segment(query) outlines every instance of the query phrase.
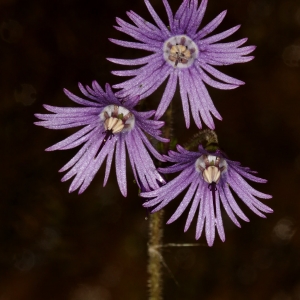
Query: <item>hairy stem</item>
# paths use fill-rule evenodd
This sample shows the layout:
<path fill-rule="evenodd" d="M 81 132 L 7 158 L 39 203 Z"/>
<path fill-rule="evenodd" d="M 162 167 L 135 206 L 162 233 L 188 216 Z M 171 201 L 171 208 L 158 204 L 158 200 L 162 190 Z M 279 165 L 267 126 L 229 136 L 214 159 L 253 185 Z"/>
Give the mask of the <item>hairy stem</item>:
<path fill-rule="evenodd" d="M 148 281 L 149 293 L 149 300 L 163 300 L 162 293 L 163 288 L 162 285 L 162 256 L 161 249 L 163 234 L 163 217 L 164 211 L 160 209 L 160 211 L 150 215 L 149 226 L 148 258 L 148 271 L 149 277 Z"/>
<path fill-rule="evenodd" d="M 159 211 L 150 215 L 149 225 L 148 258 L 148 268 L 147 268 L 149 276 L 148 280 L 149 294 L 149 300 L 163 300 L 163 285 L 162 270 L 163 258 L 162 254 L 163 244 L 163 220 L 164 210 Z M 173 115 L 172 108 L 172 103 L 166 112 L 166 124 L 163 129 L 164 137 L 169 138 L 170 140 L 172 133 L 172 119 Z M 162 150 L 164 153 L 168 153 L 169 145 L 164 144 Z"/>

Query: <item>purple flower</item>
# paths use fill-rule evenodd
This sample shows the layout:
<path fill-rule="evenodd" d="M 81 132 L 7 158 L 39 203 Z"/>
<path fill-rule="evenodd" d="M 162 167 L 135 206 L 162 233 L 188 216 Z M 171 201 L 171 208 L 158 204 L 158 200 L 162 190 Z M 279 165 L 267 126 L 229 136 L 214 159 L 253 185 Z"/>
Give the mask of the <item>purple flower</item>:
<path fill-rule="evenodd" d="M 109 39 L 114 43 L 125 47 L 146 50 L 154 53 L 145 57 L 137 59 L 123 59 L 107 58 L 112 62 L 119 64 L 132 66 L 145 65 L 137 69 L 122 71 L 114 71 L 113 74 L 121 76 L 135 76 L 135 77 L 112 87 L 123 89 L 115 93 L 119 96 L 139 95 L 143 99 L 151 94 L 168 78 L 165 90 L 155 115 L 156 120 L 164 114 L 174 95 L 178 80 L 185 119 L 186 127 L 190 127 L 190 117 L 189 106 L 196 124 L 200 128 L 202 128 L 201 118 L 206 125 L 213 130 L 215 126 L 211 114 L 222 120 L 211 99 L 204 83 L 219 89 L 233 89 L 245 83 L 220 72 L 214 66 L 220 66 L 247 62 L 253 59 L 253 56 L 245 56 L 254 50 L 255 46 L 239 47 L 246 42 L 247 37 L 234 42 L 218 43 L 222 40 L 231 35 L 239 29 L 239 25 L 220 33 L 209 36 L 218 26 L 226 16 L 226 10 L 221 13 L 207 25 L 198 30 L 203 18 L 207 4 L 207 0 L 203 0 L 198 8 L 198 0 L 184 0 L 174 16 L 167 0 L 162 0 L 168 15 L 169 25 L 165 25 L 156 13 L 148 0 L 144 0 L 147 7 L 157 26 L 148 22 L 132 11 L 126 13 L 135 25 L 130 24 L 118 18 L 116 20 L 119 26 L 115 26 L 116 29 L 129 35 L 139 41 L 140 43 Z"/>
<path fill-rule="evenodd" d="M 235 192 L 240 199 L 255 213 L 259 216 L 265 218 L 265 215 L 261 212 L 271 213 L 272 209 L 259 201 L 256 197 L 267 199 L 271 198 L 272 196 L 259 192 L 250 186 L 244 179 L 245 178 L 251 181 L 262 183 L 266 183 L 266 180 L 254 176 L 255 173 L 248 168 L 242 167 L 239 162 L 232 161 L 227 158 L 224 153 L 219 150 L 212 152 L 208 152 L 200 145 L 197 152 L 190 152 L 178 145 L 177 148 L 178 152 L 170 151 L 166 159 L 176 164 L 169 167 L 157 169 L 163 173 L 181 172 L 177 177 L 165 185 L 154 191 L 141 193 L 141 196 L 147 198 L 153 198 L 144 203 L 144 207 L 151 207 L 156 206 L 152 212 L 156 212 L 164 207 L 184 190 L 188 188 L 187 192 L 179 206 L 167 223 L 169 224 L 178 219 L 192 201 L 184 230 L 187 231 L 198 209 L 198 213 L 196 229 L 196 239 L 200 238 L 205 223 L 205 232 L 208 245 L 212 247 L 215 236 L 215 226 L 222 241 L 225 241 L 225 236 L 221 213 L 221 203 L 231 220 L 240 228 L 240 224 L 236 217 L 236 215 L 245 221 L 249 221 L 236 202 L 233 196 L 231 189 Z"/>
<path fill-rule="evenodd" d="M 83 192 L 89 185 L 104 161 L 107 157 L 104 183 L 105 187 L 109 176 L 115 149 L 115 162 L 117 179 L 121 193 L 125 196 L 127 195 L 126 164 L 126 147 L 128 152 L 135 179 L 147 190 L 157 189 L 160 183 L 165 181 L 157 171 L 148 150 L 158 160 L 164 161 L 163 157 L 157 152 L 146 137 L 145 133 L 162 142 L 169 141 L 159 136 L 162 132 L 158 129 L 163 126 L 164 122 L 149 119 L 156 111 L 138 112 L 133 108 L 139 100 L 138 97 L 120 100 L 114 94 L 107 83 L 105 93 L 95 80 L 91 87 L 79 85 L 81 91 L 89 100 L 82 99 L 67 90 L 63 90 L 70 99 L 85 107 L 56 107 L 47 105 L 43 107 L 54 114 L 35 114 L 41 121 L 34 124 L 51 129 L 62 129 L 82 126 L 84 127 L 64 140 L 46 149 L 48 151 L 70 149 L 84 144 L 78 152 L 59 172 L 69 170 L 61 180 L 65 181 L 75 176 L 71 184 L 69 193 L 79 188 L 79 194 Z"/>

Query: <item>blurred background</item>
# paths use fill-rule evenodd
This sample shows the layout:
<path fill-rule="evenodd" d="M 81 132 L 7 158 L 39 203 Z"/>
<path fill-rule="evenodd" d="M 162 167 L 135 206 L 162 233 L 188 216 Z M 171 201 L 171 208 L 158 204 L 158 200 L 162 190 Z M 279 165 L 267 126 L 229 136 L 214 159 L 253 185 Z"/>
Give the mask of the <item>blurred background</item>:
<path fill-rule="evenodd" d="M 101 187 L 104 176 L 102 168 L 88 189 L 81 195 L 68 193 L 70 181 L 61 184 L 59 170 L 78 150 L 44 152 L 45 148 L 65 138 L 76 130 L 49 130 L 33 125 L 35 113 L 47 112 L 41 107 L 44 103 L 60 106 L 74 106 L 61 91 L 66 88 L 79 95 L 77 83 L 89 84 L 96 79 L 102 86 L 107 82 L 114 84 L 124 80 L 109 73 L 123 68 L 107 61 L 105 57 L 130 58 L 144 56 L 146 52 L 123 48 L 109 42 L 108 38 L 130 39 L 114 29 L 116 15 L 127 21 L 126 11 L 133 10 L 148 20 L 153 22 L 142 0 L 121 1 L 67 0 L 0 0 L 0 129 L 1 140 L 0 241 L 0 300 L 134 300 L 147 299 L 147 214 L 137 193 L 132 174 L 128 171 L 129 196 L 124 199 L 118 189 L 114 172 L 105 188 Z M 259 190 L 273 195 L 273 199 L 264 201 L 275 210 L 267 219 L 261 219 L 241 204 L 250 221 L 237 228 L 224 213 L 226 240 L 223 244 L 217 236 L 214 247 L 208 248 L 202 236 L 197 247 L 166 247 L 163 253 L 165 263 L 164 274 L 164 299 L 186 300 L 203 299 L 211 300 L 244 299 L 300 300 L 300 234 L 299 230 L 300 198 L 300 2 L 296 0 L 228 0 L 224 1 L 210 0 L 203 24 L 207 23 L 224 9 L 228 9 L 228 14 L 216 32 L 220 32 L 238 24 L 243 25 L 227 42 L 249 37 L 248 45 L 257 45 L 254 60 L 248 63 L 218 68 L 223 72 L 246 82 L 245 86 L 229 91 L 207 88 L 224 120 L 215 122 L 221 146 L 230 158 L 259 171 L 260 176 L 269 180 L 266 185 L 252 184 Z M 183 233 L 187 212 L 178 221 L 165 227 L 164 243 L 186 244 L 195 242 L 195 222 L 187 233 Z M 181 144 L 186 143 L 197 131 L 195 126 L 185 129 L 180 99 L 178 93 L 173 101 L 173 137 Z M 156 108 L 164 87 L 162 87 L 147 100 L 147 108 Z M 164 21 L 168 20 L 161 0 L 150 0 Z M 170 218 L 180 201 L 180 197 L 166 208 L 165 217 Z M 171 6 L 174 12 L 180 4 L 181 0 L 171 0 Z"/>

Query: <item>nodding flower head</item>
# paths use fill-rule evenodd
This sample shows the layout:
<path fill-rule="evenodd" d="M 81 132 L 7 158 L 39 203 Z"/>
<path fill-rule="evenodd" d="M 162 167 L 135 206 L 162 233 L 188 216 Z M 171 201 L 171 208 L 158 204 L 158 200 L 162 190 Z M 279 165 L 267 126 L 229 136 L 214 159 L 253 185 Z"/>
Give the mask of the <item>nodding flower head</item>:
<path fill-rule="evenodd" d="M 149 152 L 157 159 L 163 161 L 165 160 L 150 143 L 145 134 L 149 135 L 162 142 L 169 141 L 160 136 L 162 127 L 164 122 L 149 119 L 156 111 L 138 112 L 133 108 L 139 101 L 138 97 L 117 98 L 108 84 L 105 91 L 94 80 L 92 87 L 79 85 L 80 90 L 88 100 L 79 97 L 66 90 L 66 95 L 73 101 L 84 107 L 67 107 L 63 108 L 46 105 L 44 107 L 54 114 L 35 114 L 41 121 L 34 123 L 51 129 L 61 129 L 82 126 L 80 130 L 64 140 L 46 149 L 49 151 L 70 149 L 82 145 L 79 151 L 60 171 L 69 170 L 62 179 L 62 182 L 74 177 L 69 190 L 71 192 L 79 188 L 79 193 L 83 192 L 89 185 L 106 158 L 106 166 L 104 184 L 106 184 L 110 173 L 113 157 L 115 152 L 115 160 L 117 180 L 122 194 L 127 196 L 126 161 L 126 147 L 136 181 L 142 184 L 146 191 L 158 188 L 160 183 L 165 182 L 156 169 Z"/>
<path fill-rule="evenodd" d="M 196 239 L 200 239 L 205 224 L 205 233 L 208 245 L 212 247 L 215 237 L 215 229 L 216 227 L 222 241 L 225 241 L 225 234 L 222 220 L 221 209 L 221 203 L 232 221 L 240 228 L 240 224 L 236 217 L 238 216 L 245 221 L 249 221 L 238 205 L 233 195 L 232 191 L 255 213 L 261 217 L 265 217 L 264 213 L 271 213 L 272 209 L 259 201 L 256 197 L 268 199 L 272 196 L 260 192 L 251 187 L 245 180 L 263 183 L 267 181 L 255 176 L 253 171 L 248 168 L 243 167 L 237 162 L 229 160 L 225 154 L 212 143 L 207 143 L 207 149 L 214 148 L 214 151 L 207 151 L 201 144 L 196 152 L 189 151 L 178 145 L 176 150 L 179 152 L 170 151 L 166 159 L 174 164 L 168 167 L 157 169 L 162 173 L 168 174 L 169 173 L 179 172 L 179 175 L 165 185 L 154 191 L 141 193 L 141 196 L 147 199 L 143 206 L 148 207 L 153 207 L 152 212 L 156 212 L 164 207 L 186 189 L 188 189 L 182 201 L 175 212 L 167 223 L 171 223 L 181 216 L 187 207 L 191 204 L 184 231 L 188 230 L 197 210 L 198 212 L 196 230 Z"/>

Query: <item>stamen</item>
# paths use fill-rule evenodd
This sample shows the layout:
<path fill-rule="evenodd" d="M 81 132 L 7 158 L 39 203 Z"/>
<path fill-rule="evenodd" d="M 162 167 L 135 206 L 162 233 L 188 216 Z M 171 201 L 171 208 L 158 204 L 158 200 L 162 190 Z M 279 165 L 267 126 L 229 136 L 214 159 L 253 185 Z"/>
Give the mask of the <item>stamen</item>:
<path fill-rule="evenodd" d="M 168 58 L 173 62 L 175 61 L 175 66 L 177 66 L 179 62 L 186 65 L 191 57 L 190 49 L 189 51 L 186 46 L 182 45 L 175 45 L 171 47 L 170 54 Z"/>
<path fill-rule="evenodd" d="M 210 183 L 214 182 L 218 182 L 220 177 L 221 173 L 218 167 L 216 166 L 208 166 L 203 172 L 203 177 L 206 182 Z"/>
<path fill-rule="evenodd" d="M 125 122 L 130 118 L 133 116 L 132 113 L 129 112 L 129 113 L 124 116 L 123 118 L 123 122 Z"/>
<path fill-rule="evenodd" d="M 104 111 L 104 115 L 105 119 L 108 119 L 109 117 L 109 115 L 107 111 Z"/>
<path fill-rule="evenodd" d="M 116 117 L 118 116 L 118 108 L 120 108 L 116 105 L 114 105 L 114 110 L 111 116 Z"/>
<path fill-rule="evenodd" d="M 109 117 L 111 118 L 106 119 L 104 123 L 105 129 L 107 130 L 111 130 L 113 134 L 120 132 L 121 132 L 124 127 L 124 124 L 122 120 L 114 117 Z"/>
<path fill-rule="evenodd" d="M 165 41 L 163 48 L 164 52 L 164 58 L 168 63 L 174 67 L 182 68 L 186 68 L 190 67 L 198 56 L 199 51 L 197 45 L 188 36 L 184 35 L 177 35 L 179 36 L 174 36 Z"/>
<path fill-rule="evenodd" d="M 104 126 L 105 131 L 101 134 L 106 134 L 94 158 L 96 159 L 100 152 L 103 148 L 107 141 L 111 139 L 115 134 L 121 133 L 128 132 L 134 128 L 135 122 L 135 118 L 133 114 L 126 108 L 122 106 L 114 105 L 107 105 L 102 111 L 99 116 L 101 122 Z"/>
<path fill-rule="evenodd" d="M 222 173 L 227 169 L 227 165 L 226 160 L 221 157 L 216 156 L 212 155 L 202 155 L 197 159 L 195 163 L 195 167 L 196 171 L 202 174 L 203 178 L 206 182 L 210 184 L 210 183 L 214 182 L 218 183 L 220 179 Z"/>

